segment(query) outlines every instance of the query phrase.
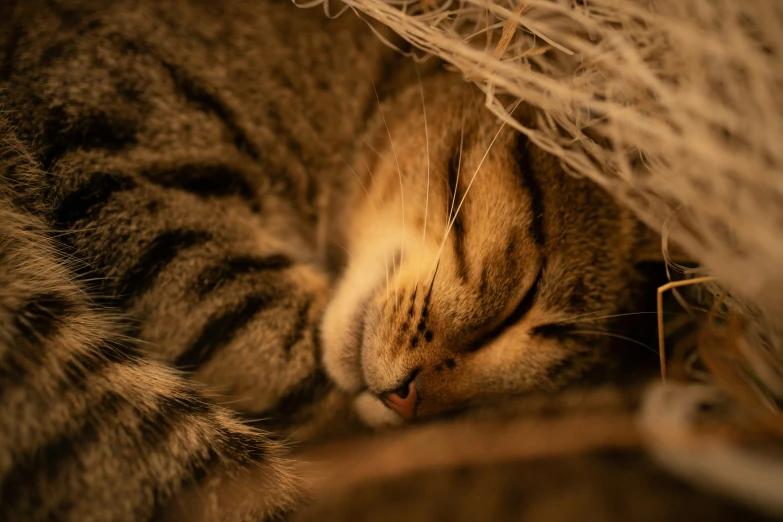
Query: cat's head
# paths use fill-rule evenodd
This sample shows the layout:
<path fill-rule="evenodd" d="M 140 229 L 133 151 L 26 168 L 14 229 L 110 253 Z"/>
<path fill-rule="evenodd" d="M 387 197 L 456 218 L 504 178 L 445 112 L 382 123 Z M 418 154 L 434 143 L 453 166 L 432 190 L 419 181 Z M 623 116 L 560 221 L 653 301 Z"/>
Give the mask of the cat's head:
<path fill-rule="evenodd" d="M 346 220 L 344 246 L 350 258 L 322 323 L 325 368 L 341 388 L 354 393 L 370 393 L 407 420 L 427 418 L 497 395 L 556 389 L 580 376 L 603 357 L 606 337 L 598 333 L 606 326 L 602 318 L 616 312 L 626 299 L 639 225 L 594 184 L 566 175 L 558 161 L 497 120 L 481 105 L 480 92 L 449 74 L 438 73 L 411 87 L 385 104 L 352 164 L 355 180 L 352 196 L 344 201 Z M 514 115 L 530 119 L 532 112 L 521 106 Z"/>

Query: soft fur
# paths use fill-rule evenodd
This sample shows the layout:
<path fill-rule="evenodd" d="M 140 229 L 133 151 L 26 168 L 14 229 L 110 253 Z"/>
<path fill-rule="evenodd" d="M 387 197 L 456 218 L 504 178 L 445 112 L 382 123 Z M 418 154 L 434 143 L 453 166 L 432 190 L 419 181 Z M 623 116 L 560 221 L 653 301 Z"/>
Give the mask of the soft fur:
<path fill-rule="evenodd" d="M 325 366 L 337 383 L 350 392 L 365 391 L 375 395 L 395 390 L 414 377 L 421 400 L 415 414 L 421 417 L 437 414 L 487 397 L 541 390 L 553 391 L 585 374 L 595 363 L 606 360 L 606 319 L 628 304 L 636 257 L 650 235 L 594 184 L 568 176 L 554 159 L 477 107 L 470 87 L 448 73 L 437 71 L 388 101 L 371 125 L 352 169 L 358 180 L 345 207 L 342 243 L 351 256 L 323 321 Z M 520 106 L 516 116 L 531 121 L 530 111 Z"/>
<path fill-rule="evenodd" d="M 384 46 L 363 20 L 347 16 L 333 22 L 320 13 L 299 11 L 287 1 L 26 0 L 2 5 L 0 159 L 0 517 L 11 520 L 141 520 L 191 514 L 222 520 L 272 519 L 288 512 L 301 497 L 301 483 L 275 438 L 312 439 L 358 430 L 354 406 L 368 424 L 399 424 L 402 417 L 382 403 L 399 390 L 415 385 L 417 396 L 408 420 L 421 421 L 516 394 L 554 392 L 613 362 L 610 318 L 630 305 L 637 278 L 634 263 L 652 236 L 596 186 L 567 175 L 554 160 L 477 106 L 470 87 L 435 61 L 417 69 Z M 522 104 L 514 115 L 530 123 L 535 115 Z"/>

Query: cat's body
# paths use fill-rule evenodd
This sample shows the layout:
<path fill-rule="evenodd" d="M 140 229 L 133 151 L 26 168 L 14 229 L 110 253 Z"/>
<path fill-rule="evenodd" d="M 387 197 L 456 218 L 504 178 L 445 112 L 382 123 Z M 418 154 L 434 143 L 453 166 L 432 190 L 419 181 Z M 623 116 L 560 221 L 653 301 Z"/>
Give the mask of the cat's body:
<path fill-rule="evenodd" d="M 344 424 L 347 409 L 320 367 L 315 339 L 319 316 L 327 298 L 328 278 L 318 264 L 315 242 L 319 192 L 313 177 L 341 171 L 367 115 L 377 105 L 371 82 L 381 83 L 384 60 L 393 56 L 358 19 L 332 22 L 319 13 L 300 11 L 287 2 L 170 3 L 19 2 L 3 15 L 2 130 L 3 247 L 1 304 L 3 408 L 0 424 L 3 519 L 47 519 L 53 512 L 62 520 L 140 520 L 166 509 L 171 498 L 187 487 L 207 483 L 213 474 L 273 471 L 270 512 L 286 507 L 298 487 L 277 457 L 278 445 L 243 425 L 232 415 L 201 400 L 206 395 L 277 431 Z M 125 361 L 126 354 L 143 356 L 140 368 Z"/>
<path fill-rule="evenodd" d="M 320 194 L 329 177 L 345 168 L 340 158 L 348 155 L 367 115 L 376 105 L 372 81 L 382 84 L 383 56 L 391 55 L 358 20 L 331 23 L 313 12 L 299 11 L 283 1 L 259 7 L 250 3 L 158 5 L 154 3 L 66 3 L 62 9 L 19 3 L 12 18 L 4 104 L 18 134 L 26 136 L 48 178 L 19 180 L 20 185 L 36 184 L 33 204 L 79 258 L 87 260 L 99 294 L 128 311 L 139 326 L 132 334 L 152 343 L 148 349 L 165 362 L 192 372 L 215 393 L 248 403 L 234 405 L 240 410 L 267 417 L 285 394 L 314 392 L 326 380 L 317 375 L 313 330 L 327 297 L 327 277 L 318 262 L 315 242 Z M 294 14 L 301 37 L 282 41 Z M 260 384 L 254 370 L 261 366 L 270 371 Z M 232 369 L 253 369 L 243 378 Z M 290 389 L 294 382 L 314 389 Z M 352 97 L 334 96 L 340 92 L 352 92 Z"/>
<path fill-rule="evenodd" d="M 355 428 L 353 401 L 366 421 L 379 424 L 424 419 L 511 394 L 558 390 L 611 358 L 605 336 L 606 318 L 629 304 L 636 256 L 649 238 L 639 223 L 595 186 L 564 174 L 557 162 L 491 118 L 460 78 L 432 66 L 407 69 L 361 20 L 349 15 L 333 22 L 319 12 L 298 10 L 287 1 L 31 1 L 3 5 L 0 74 L 3 118 L 0 122 L 0 243 L 0 472 L 3 519 L 140 520 L 170 513 L 172 501 L 196 486 L 208 516 L 228 520 L 272 518 L 289 509 L 299 491 L 291 465 L 281 458 L 278 444 L 236 420 L 241 416 L 281 435 L 306 438 Z M 209 496 L 217 476 L 240 481 L 255 473 L 263 484 L 234 505 Z M 517 116 L 533 122 L 531 110 L 519 107 Z"/>

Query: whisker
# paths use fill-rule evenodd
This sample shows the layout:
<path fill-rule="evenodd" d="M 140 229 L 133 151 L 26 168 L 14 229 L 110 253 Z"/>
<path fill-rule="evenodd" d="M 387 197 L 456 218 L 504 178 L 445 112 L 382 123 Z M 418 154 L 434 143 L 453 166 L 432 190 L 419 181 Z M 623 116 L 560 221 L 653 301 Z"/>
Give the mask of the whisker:
<path fill-rule="evenodd" d="M 367 171 L 369 177 L 372 184 L 373 185 L 375 185 L 375 180 L 368 162 L 363 152 L 360 152 L 360 155 Z M 384 201 L 382 197 L 380 199 L 381 203 L 381 207 L 384 208 Z"/>
<path fill-rule="evenodd" d="M 401 201 L 402 219 L 401 242 L 400 268 L 404 259 L 404 244 L 405 222 L 404 192 L 401 171 L 398 159 L 389 128 L 384 114 L 375 83 L 372 81 L 372 83 L 376 99 L 383 122 L 389 138 L 390 144 L 396 163 L 401 193 L 400 192 Z M 395 277 L 396 281 L 395 286 L 395 308 L 397 308 L 399 303 L 398 289 L 399 287 L 399 273 L 395 268 Z"/>
<path fill-rule="evenodd" d="M 426 295 L 424 301 L 424 307 L 422 313 L 424 313 L 424 309 L 428 306 L 432 293 L 434 287 L 434 283 L 437 275 L 439 266 L 439 261 L 436 265 L 435 270 L 433 275 Z"/>
<path fill-rule="evenodd" d="M 559 323 L 569 323 L 576 319 L 589 316 L 608 312 L 608 310 L 597 310 L 599 311 L 588 312 L 581 314 L 576 315 L 569 318 L 564 319 L 556 321 Z"/>
<path fill-rule="evenodd" d="M 606 315 L 595 317 L 584 317 L 586 314 L 562 321 L 558 321 L 558 323 L 567 324 L 576 324 L 585 322 L 596 321 L 607 319 L 640 315 L 657 315 L 658 311 L 641 311 L 639 312 L 634 312 Z M 670 312 L 663 312 L 667 315 L 688 315 L 684 313 Z"/>
<path fill-rule="evenodd" d="M 61 230 L 57 232 L 50 235 L 51 239 L 60 239 L 60 238 L 88 232 L 92 232 L 102 227 L 99 225 L 93 225 L 95 226 L 74 228 L 66 230 Z"/>
<path fill-rule="evenodd" d="M 332 244 L 333 243 L 340 248 L 347 254 L 349 258 L 352 258 L 353 257 L 349 250 L 339 243 L 337 241 L 331 240 Z"/>
<path fill-rule="evenodd" d="M 365 140 L 367 139 L 361 138 L 360 140 L 368 149 L 374 153 L 382 160 L 384 159 L 383 154 L 379 151 L 372 145 Z"/>
<path fill-rule="evenodd" d="M 457 172 L 455 184 L 455 189 L 452 198 L 451 205 L 449 209 L 446 223 L 448 231 L 448 224 L 451 220 L 454 207 L 456 201 L 457 189 L 459 185 L 459 180 L 461 168 L 461 161 L 463 152 L 464 140 L 465 116 L 465 103 L 463 99 L 461 119 L 461 124 L 460 145 L 459 150 Z"/>
<path fill-rule="evenodd" d="M 477 127 L 480 135 L 480 139 L 483 141 L 485 137 L 483 128 L 480 123 L 481 121 L 481 116 L 479 110 L 479 105 L 476 97 L 473 83 L 469 83 L 471 94 L 473 98 L 473 105 L 476 113 L 477 123 Z"/>
<path fill-rule="evenodd" d="M 659 352 L 653 348 L 635 339 L 615 333 L 598 330 L 571 330 L 568 334 L 596 335 L 602 335 L 607 337 L 614 338 L 627 341 L 632 343 L 643 347 L 655 354 L 659 356 Z"/>
<path fill-rule="evenodd" d="M 426 236 L 428 220 L 429 191 L 430 185 L 430 160 L 429 139 L 427 117 L 424 91 L 418 66 L 415 67 L 419 85 L 423 111 L 425 135 L 425 139 L 427 162 L 427 181 L 426 190 L 425 211 L 423 231 L 421 253 L 416 282 L 415 286 L 418 287 L 426 242 Z"/>
<path fill-rule="evenodd" d="M 506 121 L 503 122 L 490 143 L 485 153 L 479 163 L 456 209 L 442 242 L 435 260 L 439 260 L 441 254 L 446 241 L 452 228 L 457 216 L 463 205 L 478 174 L 494 144 L 502 131 L 506 125 Z M 512 113 L 521 102 L 521 100 L 519 100 L 511 111 Z"/>

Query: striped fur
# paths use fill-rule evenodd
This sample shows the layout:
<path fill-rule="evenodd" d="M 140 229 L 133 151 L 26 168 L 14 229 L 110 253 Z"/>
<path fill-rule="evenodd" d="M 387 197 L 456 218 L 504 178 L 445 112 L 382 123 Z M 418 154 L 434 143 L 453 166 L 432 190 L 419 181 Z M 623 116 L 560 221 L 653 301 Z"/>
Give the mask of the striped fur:
<path fill-rule="evenodd" d="M 281 457 L 281 446 L 261 433 L 242 424 L 227 411 L 208 402 L 193 385 L 165 366 L 142 356 L 142 346 L 118 329 L 119 321 L 88 298 L 65 267 L 69 263 L 53 247 L 41 223 L 14 210 L 8 198 L 0 200 L 0 438 L 1 516 L 3 520 L 118 520 L 143 520 L 165 512 L 177 492 L 192 487 L 207 487 L 210 481 L 227 473 L 263 474 L 271 485 L 248 511 L 236 513 L 238 520 L 247 517 L 271 518 L 288 509 L 299 493 L 289 465 Z"/>
<path fill-rule="evenodd" d="M 417 396 L 413 418 L 426 419 L 513 394 L 556 391 L 575 382 L 603 375 L 625 353 L 641 351 L 636 347 L 609 343 L 618 326 L 610 319 L 632 307 L 634 290 L 640 278 L 634 263 L 652 235 L 606 193 L 587 180 L 569 176 L 557 160 L 499 121 L 479 104 L 471 87 L 436 69 L 391 98 L 370 124 L 352 168 L 363 182 L 345 207 L 343 245 L 353 254 L 323 318 L 324 364 L 340 387 L 360 395 L 356 406 L 371 423 L 398 423 L 399 417 L 389 413 L 380 399 L 415 386 Z M 513 114 L 525 125 L 536 125 L 536 113 L 521 104 Z"/>
<path fill-rule="evenodd" d="M 378 79 L 386 52 L 360 20 L 336 22 L 334 34 L 325 30 L 330 22 L 280 1 L 259 9 L 255 2 L 233 2 L 217 8 L 183 1 L 160 13 L 155 2 L 84 2 L 17 3 L 6 36 L 4 103 L 18 133 L 46 175 L 9 175 L 9 181 L 20 193 L 19 198 L 48 224 L 72 255 L 84 260 L 80 274 L 103 303 L 128 313 L 138 327 L 132 334 L 145 341 L 146 353 L 181 370 L 251 418 L 267 419 L 275 425 L 308 416 L 305 410 L 318 402 L 339 403 L 318 363 L 317 322 L 328 295 L 328 281 L 314 235 L 319 183 L 335 172 L 335 156 L 347 155 L 370 102 L 375 103 L 371 79 Z M 295 18 L 307 35 L 321 35 L 281 46 L 275 28 Z M 361 69 L 367 78 L 332 74 L 333 61 Z M 298 65 L 325 79 L 317 84 L 284 64 L 297 55 Z M 332 91 L 357 91 L 356 99 L 333 103 Z M 221 56 L 233 56 L 241 46 L 255 50 L 227 63 Z M 226 32 L 234 36 L 215 49 L 215 37 Z M 323 128 L 323 122 L 337 120 L 338 113 L 343 128 Z M 251 72 L 258 83 L 238 83 Z M 292 106 L 308 101 L 298 115 Z M 324 57 L 322 49 L 334 47 L 336 52 Z M 286 419 L 280 419 L 280 404 L 285 405 Z M 213 77 L 199 77 L 199 71 L 208 71 Z M 315 171 L 325 178 L 313 180 Z"/>
<path fill-rule="evenodd" d="M 568 177 L 553 159 L 508 129 L 497 131 L 497 122 L 470 100 L 470 89 L 435 63 L 407 68 L 356 16 L 330 20 L 321 13 L 297 10 L 288 0 L 170 0 L 12 0 L 0 6 L 0 368 L 0 445 L 1 517 L 10 520 L 140 520 L 151 519 L 262 520 L 285 516 L 301 494 L 292 465 L 281 458 L 280 438 L 309 440 L 359 429 L 353 402 L 366 422 L 381 424 L 401 420 L 378 399 L 415 379 L 422 397 L 414 412 L 417 421 L 511 394 L 559 390 L 610 359 L 605 337 L 577 332 L 570 320 L 579 313 L 612 314 L 630 303 L 634 257 L 647 238 L 639 224 L 594 185 Z M 531 123 L 534 116 L 521 106 L 518 116 Z M 605 330 L 609 322 L 602 318 L 590 326 Z"/>
<path fill-rule="evenodd" d="M 194 488 L 196 500 L 210 497 L 212 482 L 260 474 L 266 486 L 249 490 L 243 502 L 209 500 L 198 512 L 207 519 L 235 520 L 275 518 L 288 509 L 300 492 L 290 465 L 280 458 L 281 447 L 240 418 L 285 436 L 310 437 L 344 429 L 354 421 L 344 394 L 333 387 L 319 364 L 317 325 L 328 295 L 329 278 L 315 234 L 320 188 L 342 167 L 336 158 L 348 154 L 375 98 L 372 88 L 391 55 L 360 20 L 331 21 L 282 1 L 212 3 L 88 1 L 4 2 L 0 30 L 0 107 L 5 111 L 0 126 L 0 372 L 0 479 L 3 489 L 0 518 L 14 520 L 141 520 L 174 515 L 176 502 Z M 291 41 L 279 28 L 297 23 L 305 37 Z M 353 99 L 334 100 L 335 92 L 355 92 Z"/>

